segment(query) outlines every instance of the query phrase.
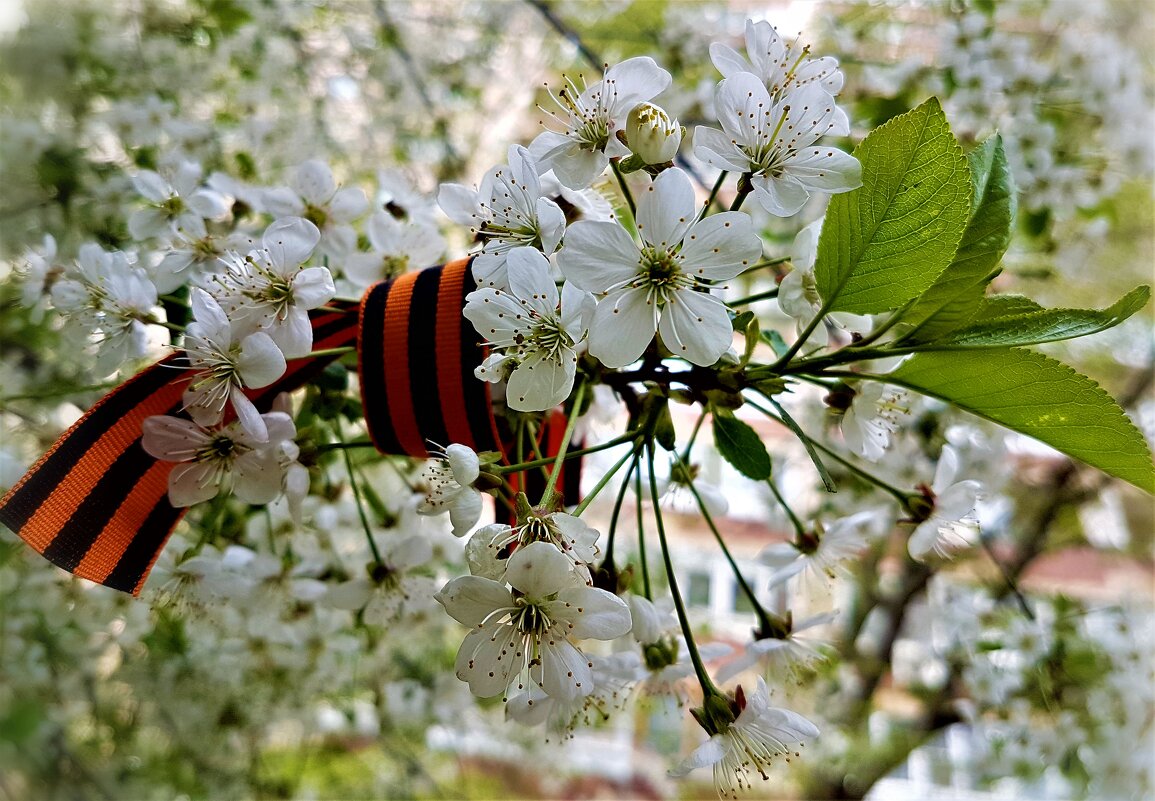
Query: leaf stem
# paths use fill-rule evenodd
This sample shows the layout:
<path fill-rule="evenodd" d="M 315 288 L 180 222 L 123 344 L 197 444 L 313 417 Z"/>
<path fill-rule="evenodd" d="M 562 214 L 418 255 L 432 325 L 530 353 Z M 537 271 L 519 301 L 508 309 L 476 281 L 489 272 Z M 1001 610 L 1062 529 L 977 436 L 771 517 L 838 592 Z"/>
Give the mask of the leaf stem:
<path fill-rule="evenodd" d="M 349 449 L 342 449 L 342 453 L 350 481 L 360 521 L 367 539 L 375 563 L 378 567 L 385 565 L 373 537 L 370 524 L 364 509 L 364 504 L 360 489 L 358 485 L 356 472 L 351 458 Z M 338 418 L 334 417 L 333 422 L 333 428 L 339 439 L 343 441 L 343 436 Z"/>
<path fill-rule="evenodd" d="M 580 516 L 608 483 L 611 479 L 631 457 L 636 458 L 641 448 L 641 439 L 637 444 L 606 472 L 590 492 L 577 506 L 572 513 L 575 516 Z"/>

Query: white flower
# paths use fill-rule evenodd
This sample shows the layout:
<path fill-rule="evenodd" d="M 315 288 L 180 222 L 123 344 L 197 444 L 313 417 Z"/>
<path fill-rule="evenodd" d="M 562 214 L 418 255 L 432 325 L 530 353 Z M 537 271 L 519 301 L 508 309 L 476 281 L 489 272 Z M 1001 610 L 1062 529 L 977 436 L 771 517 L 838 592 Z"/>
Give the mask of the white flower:
<path fill-rule="evenodd" d="M 52 286 L 51 297 L 56 307 L 70 316 L 89 331 L 100 335 L 96 369 L 103 376 L 123 366 L 124 362 L 144 355 L 147 348 L 147 323 L 154 322 L 153 311 L 157 303 L 157 290 L 143 269 L 130 263 L 127 255 L 120 251 L 106 252 L 91 242 L 80 247 L 75 271 L 69 277 L 58 281 Z"/>
<path fill-rule="evenodd" d="M 494 524 L 481 528 L 475 533 L 466 549 L 466 555 L 471 574 L 500 580 L 505 572 L 508 558 L 511 553 L 534 542 L 547 542 L 552 544 L 571 561 L 577 573 L 587 584 L 591 582 L 590 567 L 600 553 L 596 543 L 600 535 L 597 530 L 589 526 L 580 518 L 561 512 L 541 514 L 534 510 L 516 525 Z"/>
<path fill-rule="evenodd" d="M 537 541 L 513 553 L 505 574 L 512 591 L 501 583 L 472 575 L 451 580 L 435 597 L 452 617 L 472 629 L 459 648 L 455 667 L 458 678 L 469 683 L 471 691 L 480 698 L 503 694 L 515 680 L 520 691 L 532 682 L 556 700 L 571 701 L 591 693 L 594 689 L 590 661 L 571 641 L 589 638 L 608 640 L 624 635 L 630 628 L 630 613 L 624 601 L 608 592 L 585 586 L 574 572 L 570 561 L 552 544 Z"/>
<path fill-rule="evenodd" d="M 208 233 L 198 237 L 183 231 L 178 231 L 161 261 L 152 271 L 154 283 L 161 294 L 170 293 L 186 283 L 204 286 L 207 278 L 215 269 L 226 253 L 230 237 L 221 237 Z"/>
<path fill-rule="evenodd" d="M 823 306 L 823 300 L 818 292 L 814 269 L 822 223 L 821 219 L 806 226 L 794 238 L 791 257 L 792 270 L 781 280 L 777 301 L 781 310 L 786 314 L 796 319 L 796 330 L 799 335 L 807 328 Z M 818 326 L 809 334 L 808 343 L 818 347 L 825 347 L 829 340 L 826 321 L 843 330 L 852 329 L 862 331 L 870 327 L 869 317 L 844 313 L 827 313 L 824 318 L 824 324 Z"/>
<path fill-rule="evenodd" d="M 908 550 L 913 559 L 924 561 L 932 552 L 940 557 L 949 558 L 957 552 L 971 547 L 976 544 L 980 535 L 978 522 L 975 512 L 976 503 L 983 490 L 982 484 L 974 480 L 954 481 L 959 469 L 959 457 L 953 447 L 944 444 L 931 488 L 931 499 L 934 505 L 930 516 L 916 527 L 908 542 Z"/>
<path fill-rule="evenodd" d="M 876 461 L 882 457 L 890 441 L 890 435 L 899 428 L 899 416 L 908 416 L 910 411 L 906 393 L 902 390 L 877 382 L 868 382 L 858 388 L 849 408 L 842 417 L 841 428 L 847 448 L 872 461 Z"/>
<path fill-rule="evenodd" d="M 218 303 L 204 290 L 193 288 L 190 298 L 195 320 L 186 327 L 184 346 L 191 368 L 198 371 L 192 378 L 183 398 L 187 410 L 196 422 L 203 426 L 215 425 L 224 418 L 226 404 L 231 402 L 243 429 L 260 442 L 268 439 L 265 423 L 252 402 L 243 392 L 243 388 L 261 388 L 272 383 L 285 373 L 286 365 L 284 356 L 268 333 L 258 332 L 239 338 L 234 336 L 232 325 Z"/>
<path fill-rule="evenodd" d="M 230 251 L 222 261 L 226 269 L 215 278 L 214 295 L 240 332 L 264 331 L 272 338 L 287 359 L 309 355 L 312 348 L 313 331 L 307 310 L 317 308 L 333 298 L 335 289 L 330 271 L 324 267 L 303 267 L 320 240 L 320 232 L 314 224 L 302 217 L 282 218 L 269 225 L 262 237 L 262 248 L 251 250 L 246 256 Z"/>
<path fill-rule="evenodd" d="M 373 251 L 369 253 L 356 253 L 348 256 L 343 265 L 344 275 L 357 285 L 362 288 L 414 269 L 421 269 L 434 264 L 444 251 L 445 243 L 438 230 L 428 223 L 416 221 L 400 221 L 384 210 L 371 215 L 366 225 L 366 232 Z"/>
<path fill-rule="evenodd" d="M 838 612 L 827 612 L 791 624 L 789 633 L 782 637 L 767 636 L 747 642 L 742 654 L 725 664 L 717 671 L 716 678 L 718 682 L 726 682 L 749 668 L 759 665 L 763 671 L 773 671 L 775 675 L 790 674 L 824 660 L 825 656 L 818 648 L 829 645 L 827 641 L 803 633 L 809 630 L 830 623 L 836 616 Z"/>
<path fill-rule="evenodd" d="M 632 151 L 647 165 L 659 165 L 672 161 L 677 154 L 682 140 L 682 129 L 677 120 L 671 120 L 665 110 L 651 103 L 641 103 L 632 109 L 627 118 L 627 140 Z"/>
<path fill-rule="evenodd" d="M 816 141 L 834 130 L 835 106 L 833 98 L 818 85 L 810 84 L 794 89 L 776 101 L 757 77 L 749 73 L 739 73 L 722 81 L 717 88 L 715 104 L 722 131 L 697 126 L 694 135 L 695 154 L 708 164 L 719 169 L 752 174 L 751 180 L 755 196 L 767 211 L 778 216 L 791 216 L 803 207 L 811 191 L 846 192 L 861 186 L 861 165 L 854 157 L 831 147 L 814 147 Z"/>
<path fill-rule="evenodd" d="M 733 331 L 724 303 L 709 292 L 709 282 L 731 279 L 761 255 L 762 245 L 748 216 L 739 212 L 723 212 L 695 222 L 698 207 L 689 178 L 679 169 L 666 169 L 653 182 L 637 203 L 637 224 L 643 243 L 639 246 L 619 224 L 596 221 L 580 221 L 570 226 L 558 259 L 565 277 L 581 288 L 601 296 L 590 323 L 589 352 L 609 367 L 624 367 L 641 357 L 657 331 L 672 354 L 704 367 L 713 364 L 731 344 Z"/>
<path fill-rule="evenodd" d="M 364 214 L 369 204 L 363 191 L 355 187 L 339 188 L 329 166 L 320 160 L 309 160 L 299 166 L 290 181 L 290 188 L 281 187 L 268 190 L 263 195 L 263 205 L 268 212 L 277 216 L 293 216 L 304 217 L 317 226 L 321 232 L 320 252 L 335 259 L 342 259 L 356 250 L 356 232 L 348 223 Z"/>
<path fill-rule="evenodd" d="M 558 405 L 570 395 L 576 374 L 578 345 L 586 333 L 586 320 L 592 300 L 589 294 L 567 284 L 560 295 L 550 274 L 548 261 L 540 252 L 531 248 L 516 248 L 509 251 L 507 263 L 509 291 L 486 287 L 468 294 L 464 314 L 494 350 L 476 370 L 477 378 L 495 383 L 508 375 L 506 395 L 508 406 L 520 411 L 544 411 Z"/>
<path fill-rule="evenodd" d="M 768 546 L 758 555 L 757 560 L 775 569 L 770 581 L 772 587 L 793 576 L 800 574 L 826 582 L 845 569 L 844 564 L 861 554 L 882 531 L 883 514 L 881 510 L 866 510 L 837 520 L 824 530 L 820 528 L 799 538 L 799 542 L 779 543 Z"/>
<path fill-rule="evenodd" d="M 132 213 L 128 221 L 129 231 L 135 239 L 145 239 L 182 231 L 196 238 L 204 236 L 206 232 L 204 219 L 221 219 L 228 214 L 229 207 L 223 195 L 211 189 L 200 187 L 202 168 L 198 163 L 184 161 L 166 178 L 151 170 L 143 170 L 132 178 L 135 189 L 150 202 L 150 206 Z"/>
<path fill-rule="evenodd" d="M 323 600 L 324 604 L 337 608 L 355 611 L 362 610 L 362 618 L 368 625 L 383 626 L 403 616 L 421 611 L 428 607 L 434 595 L 435 585 L 431 577 L 412 574 L 412 570 L 428 563 L 433 558 L 433 548 L 429 536 L 422 534 L 416 534 L 399 539 L 389 540 L 380 547 L 382 565 L 369 564 L 369 577 L 352 579 L 329 588 Z"/>
<path fill-rule="evenodd" d="M 707 513 L 716 520 L 726 516 L 729 511 L 729 501 L 721 488 L 699 479 L 700 466 L 696 464 L 685 464 L 675 457 L 670 466 L 668 477 L 658 476 L 656 482 L 661 504 L 681 513 L 690 514 L 698 514 L 700 510 L 698 502 L 699 497 Z"/>
<path fill-rule="evenodd" d="M 538 135 L 530 145 L 530 151 L 537 160 L 542 172 L 552 169 L 560 182 L 571 189 L 582 189 L 589 186 L 607 167 L 610 157 L 629 156 L 629 151 L 616 137 L 617 132 L 624 129 L 627 115 L 637 104 L 650 100 L 668 87 L 672 79 L 670 73 L 659 67 L 650 57 L 635 57 L 608 68 L 602 79 L 580 91 L 571 80 L 553 98 L 561 110 L 561 114 L 548 113 L 562 128 L 561 132 L 548 130 Z"/>
<path fill-rule="evenodd" d="M 212 498 L 222 491 L 231 491 L 242 501 L 252 504 L 268 504 L 280 494 L 282 487 L 282 473 L 276 450 L 278 443 L 295 438 L 296 432 L 291 418 L 279 411 L 260 415 L 268 435 L 266 442 L 255 439 L 235 422 L 219 429 L 208 429 L 191 421 L 171 416 L 152 416 L 143 420 L 142 448 L 157 459 L 179 463 L 168 475 L 168 495 L 173 506 L 186 507 Z"/>
<path fill-rule="evenodd" d="M 449 511 L 454 536 L 463 537 L 477 523 L 482 511 L 481 492 L 472 486 L 479 474 L 480 463 L 477 454 L 465 445 L 451 444 L 442 451 L 443 456 L 428 460 L 422 474 L 422 480 L 427 488 L 425 496 L 418 504 L 417 512 L 426 515 L 435 515 Z"/>
<path fill-rule="evenodd" d="M 548 256 L 556 250 L 565 229 L 565 215 L 555 201 L 543 195 L 537 163 L 526 148 L 514 144 L 508 151 L 508 165 L 499 165 L 486 174 L 477 193 L 459 184 L 442 184 L 438 197 L 439 205 L 453 221 L 470 227 L 472 232 L 483 241 L 482 250 L 472 264 L 473 276 L 478 285 L 507 289 L 506 260 L 509 250 L 520 247 L 535 247 Z"/>
<path fill-rule="evenodd" d="M 21 283 L 21 304 L 34 312 L 34 322 L 38 322 L 43 317 L 44 307 L 42 301 L 51 274 L 58 269 L 55 264 L 57 253 L 57 242 L 51 234 L 45 234 L 40 249 L 30 248 L 25 252 L 23 265 L 19 272 Z"/>
<path fill-rule="evenodd" d="M 794 88 L 808 84 L 818 84 L 832 96 L 836 96 L 843 86 L 844 76 L 838 68 L 838 61 L 831 57 L 810 58 L 808 46 L 797 48 L 798 40 L 786 42 L 768 22 L 746 20 L 745 41 L 749 61 L 727 45 L 713 42 L 710 47 L 711 60 L 725 79 L 739 73 L 752 73 L 759 78 L 773 97 L 778 98 Z M 844 136 L 849 133 L 849 123 L 844 112 L 838 108 L 830 135 Z"/>
<path fill-rule="evenodd" d="M 714 782 L 720 797 L 735 798 L 739 790 L 752 787 L 752 773 L 759 773 L 764 780 L 769 778 L 767 770 L 775 758 L 793 752 L 795 744 L 818 735 L 818 730 L 809 720 L 790 710 L 770 706 L 768 689 L 760 676 L 754 694 L 747 698 L 739 685 L 733 704 L 737 713 L 736 718 L 699 747 L 670 774 L 676 777 L 684 776 L 698 767 L 713 766 Z"/>

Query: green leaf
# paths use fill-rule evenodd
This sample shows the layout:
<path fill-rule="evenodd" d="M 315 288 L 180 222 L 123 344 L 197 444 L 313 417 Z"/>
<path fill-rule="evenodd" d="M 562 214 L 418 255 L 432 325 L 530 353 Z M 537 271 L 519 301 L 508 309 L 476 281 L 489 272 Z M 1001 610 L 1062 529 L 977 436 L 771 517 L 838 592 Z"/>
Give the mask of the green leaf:
<path fill-rule="evenodd" d="M 1148 492 L 1155 492 L 1155 466 L 1143 435 L 1110 396 L 1093 381 L 1056 360 L 1028 350 L 1015 348 L 1007 350 L 918 354 L 881 379 L 941 399 L 1008 428 L 1033 437 L 1070 456 L 1124 480 Z"/>
<path fill-rule="evenodd" d="M 951 264 L 907 312 L 902 321 L 914 324 L 918 330 L 907 339 L 914 342 L 933 341 L 947 332 L 970 322 L 979 311 L 987 284 L 998 272 L 998 264 L 1010 241 L 1016 208 L 1015 187 L 1000 136 L 994 135 L 971 151 L 967 158 L 974 190 L 969 221 Z"/>
<path fill-rule="evenodd" d="M 761 331 L 762 340 L 771 347 L 774 352 L 775 356 L 780 357 L 788 351 L 789 347 L 782 336 L 777 330 L 769 329 Z"/>
<path fill-rule="evenodd" d="M 1057 309 L 1038 309 L 1016 314 L 1006 314 L 1005 304 L 993 304 L 996 308 L 992 316 L 986 315 L 985 308 L 980 311 L 980 320 L 950 334 L 937 342 L 944 344 L 956 344 L 972 347 L 1002 347 L 1030 345 L 1090 335 L 1118 325 L 1146 305 L 1150 297 L 1150 287 L 1140 285 L 1107 309 L 1101 310 Z"/>
<path fill-rule="evenodd" d="M 859 145 L 854 154 L 862 164 L 863 186 L 854 191 L 833 196 L 824 221 L 814 270 L 819 293 L 831 310 L 867 314 L 893 310 L 923 293 L 950 264 L 967 223 L 971 199 L 970 171 L 937 100 L 932 98 L 917 108 L 880 126 Z"/>
<path fill-rule="evenodd" d="M 747 424 L 728 414 L 715 410 L 713 417 L 713 429 L 715 444 L 720 455 L 742 474 L 756 481 L 769 479 L 772 470 L 770 457 L 764 444 L 756 432 Z"/>
<path fill-rule="evenodd" d="M 1004 318 L 1046 310 L 1043 306 L 1032 299 L 1022 295 L 1014 294 L 999 294 L 984 298 L 973 322 L 988 322 Z"/>

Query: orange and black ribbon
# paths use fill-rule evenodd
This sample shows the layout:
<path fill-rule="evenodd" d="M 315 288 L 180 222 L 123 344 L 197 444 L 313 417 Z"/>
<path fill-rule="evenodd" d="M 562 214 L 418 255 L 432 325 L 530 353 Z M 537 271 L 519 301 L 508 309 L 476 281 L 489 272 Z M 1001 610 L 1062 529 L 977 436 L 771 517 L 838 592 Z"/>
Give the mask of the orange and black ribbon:
<path fill-rule="evenodd" d="M 83 578 L 136 595 L 184 511 L 168 502 L 167 479 L 175 463 L 155 459 L 141 448 L 142 420 L 153 415 L 182 415 L 182 395 L 192 375 L 184 354 L 175 354 L 151 366 L 110 393 L 80 418 L 0 501 L 0 520 L 51 562 Z M 502 449 L 487 384 L 473 376 L 484 355 L 483 343 L 462 313 L 466 295 L 475 288 L 468 259 L 400 276 L 369 288 L 356 315 L 353 307 L 313 315 L 314 351 L 357 345 L 364 415 L 373 442 L 381 452 L 424 457 L 433 445 L 464 444 L 478 451 Z M 304 386 L 337 356 L 323 356 L 289 361 L 286 374 L 271 386 L 246 392 L 260 410 L 268 410 L 278 394 Z M 578 473 L 575 468 L 562 478 L 574 498 Z"/>

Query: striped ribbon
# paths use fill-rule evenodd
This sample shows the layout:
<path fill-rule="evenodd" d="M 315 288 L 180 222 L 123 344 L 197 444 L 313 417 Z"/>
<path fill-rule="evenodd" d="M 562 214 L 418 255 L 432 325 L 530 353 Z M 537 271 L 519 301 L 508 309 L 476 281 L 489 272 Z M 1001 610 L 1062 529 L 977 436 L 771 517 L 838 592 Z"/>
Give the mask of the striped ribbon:
<path fill-rule="evenodd" d="M 0 501 L 0 520 L 46 559 L 81 577 L 137 596 L 166 541 L 186 510 L 169 504 L 166 481 L 176 463 L 153 459 L 141 446 L 143 419 L 160 414 L 184 416 L 181 397 L 192 375 L 184 354 L 175 354 L 151 366 L 107 395 L 78 420 Z M 487 385 L 472 374 L 484 356 L 483 343 L 461 313 L 465 296 L 475 288 L 468 258 L 378 283 L 366 292 L 357 315 L 354 306 L 313 315 L 314 351 L 357 345 L 365 419 L 374 445 L 384 453 L 425 457 L 433 445 L 464 444 L 478 451 L 503 449 Z M 268 387 L 246 392 L 260 411 L 267 411 L 278 394 L 304 386 L 337 356 L 332 355 L 290 361 L 285 375 Z M 549 414 L 542 429 L 543 447 L 555 454 L 564 422 Z M 558 477 L 570 498 L 577 496 L 578 469 Z"/>

